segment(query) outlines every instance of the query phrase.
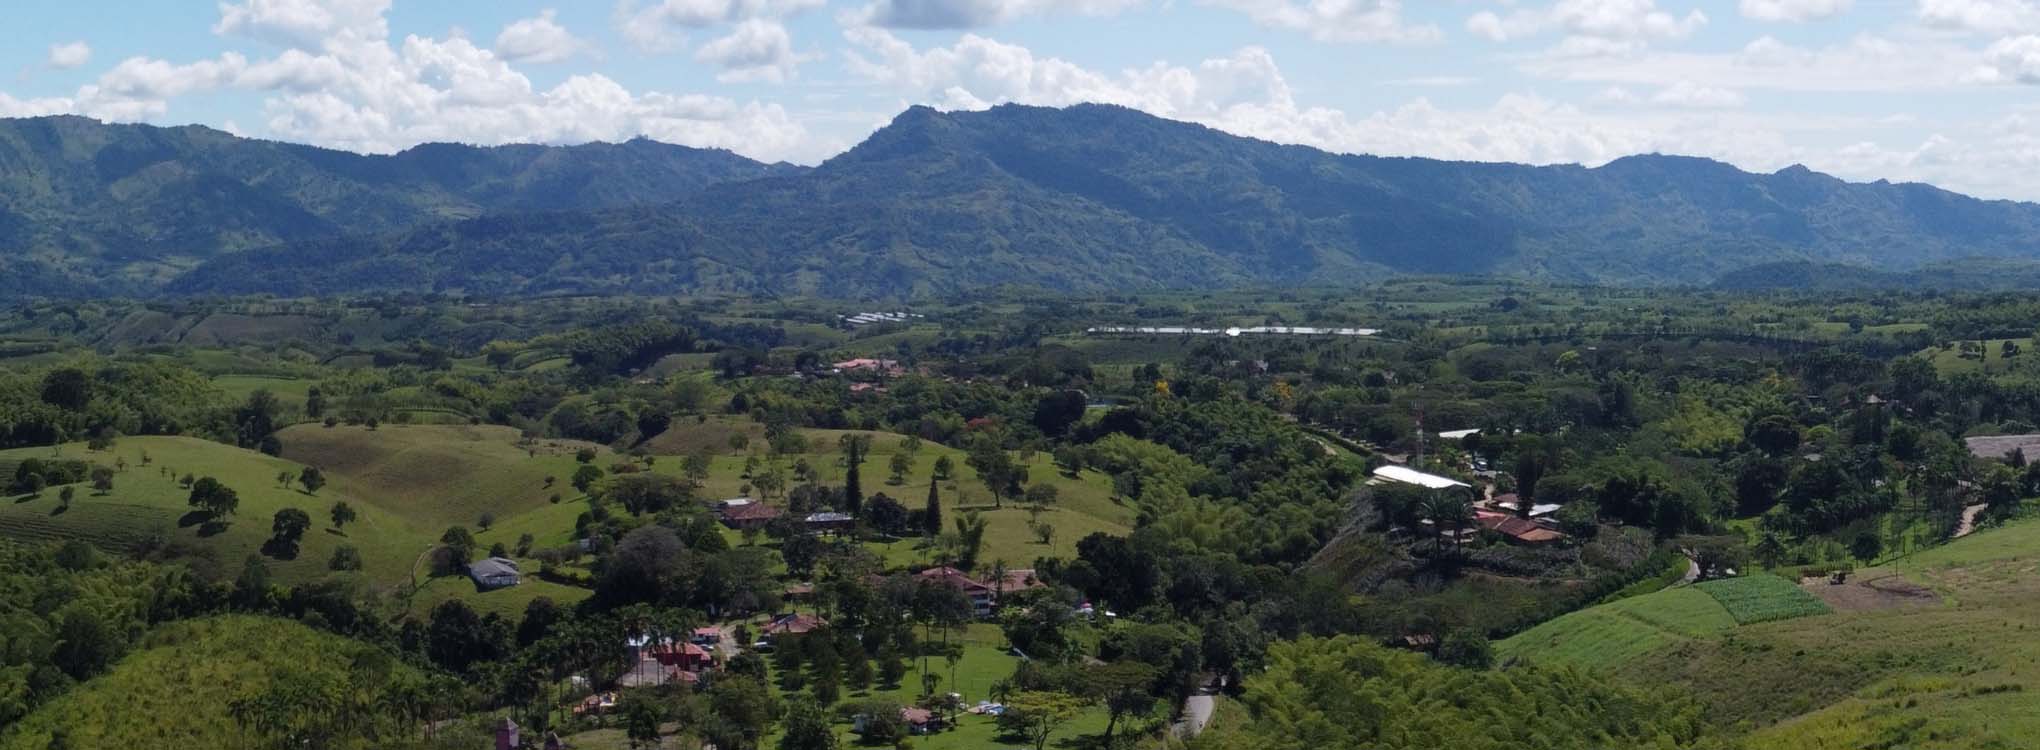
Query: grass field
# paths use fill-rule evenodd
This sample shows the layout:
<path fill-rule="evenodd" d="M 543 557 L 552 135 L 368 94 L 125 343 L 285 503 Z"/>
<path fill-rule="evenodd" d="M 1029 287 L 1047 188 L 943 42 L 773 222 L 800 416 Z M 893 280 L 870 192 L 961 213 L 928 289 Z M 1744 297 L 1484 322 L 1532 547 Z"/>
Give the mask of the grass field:
<path fill-rule="evenodd" d="M 262 692 L 281 671 L 343 675 L 354 659 L 377 653 L 376 648 L 317 631 L 289 620 L 249 616 L 227 616 L 172 624 L 152 632 L 108 673 L 76 687 L 0 732 L 0 750 L 46 750 L 52 732 L 60 728 L 68 733 L 69 748 L 234 748 L 255 746 L 228 713 L 232 700 Z M 409 669 L 398 662 L 394 669 Z"/>
<path fill-rule="evenodd" d="M 1737 622 L 1715 598 L 1693 587 L 1679 587 L 1634 597 L 1564 615 L 1498 643 L 1497 654 L 1501 660 L 1522 659 L 1548 664 L 1564 664 L 1591 671 L 1620 665 L 1645 654 L 1682 641 L 1723 632 L 1735 627 Z"/>
<path fill-rule="evenodd" d="M 1829 613 L 1829 609 L 1824 603 L 1792 582 L 1774 575 L 1759 574 L 1741 577 L 1702 582 L 1694 587 L 1717 600 L 1737 624 L 1747 624 Z"/>
<path fill-rule="evenodd" d="M 109 451 L 87 451 L 81 444 L 0 452 L 0 463 L 15 463 L 25 457 L 57 455 L 111 466 L 123 458 L 129 467 L 115 476 L 114 489 L 103 496 L 80 484 L 69 510 L 60 509 L 59 488 L 49 488 L 38 498 L 16 497 L 0 503 L 0 536 L 27 539 L 79 539 L 121 553 L 152 539 L 182 548 L 195 565 L 233 573 L 247 555 L 256 554 L 271 534 L 270 519 L 280 509 L 296 506 L 312 517 L 315 527 L 305 535 L 296 559 L 264 558 L 281 583 L 304 581 L 325 575 L 332 550 L 347 543 L 360 549 L 368 577 L 387 584 L 407 577 L 413 559 L 435 538 L 399 515 L 330 486 L 315 496 L 277 484 L 276 475 L 284 470 L 295 476 L 301 464 L 209 441 L 180 437 L 131 437 L 122 439 Z M 240 508 L 223 529 L 207 527 L 188 505 L 189 492 L 175 478 L 186 473 L 217 478 L 239 494 Z M 327 510 L 340 499 L 356 507 L 359 518 L 340 535 L 327 529 Z"/>
<path fill-rule="evenodd" d="M 441 530 L 450 525 L 474 525 L 484 512 L 501 519 L 547 506 L 553 493 L 576 494 L 566 483 L 578 466 L 572 452 L 583 445 L 572 441 L 542 441 L 530 448 L 518 446 L 518 431 L 508 427 L 455 425 L 387 425 L 371 431 L 365 427 L 303 424 L 279 431 L 283 457 L 318 467 L 330 474 L 334 488 L 413 521 L 423 528 Z M 549 489 L 544 480 L 548 475 L 557 480 Z M 597 465 L 607 465 L 611 459 L 597 458 Z"/>

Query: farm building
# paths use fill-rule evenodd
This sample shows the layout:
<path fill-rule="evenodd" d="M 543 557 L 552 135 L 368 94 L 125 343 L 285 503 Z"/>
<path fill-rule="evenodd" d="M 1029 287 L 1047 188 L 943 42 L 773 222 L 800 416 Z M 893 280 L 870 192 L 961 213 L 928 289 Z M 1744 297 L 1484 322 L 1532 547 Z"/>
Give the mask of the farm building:
<path fill-rule="evenodd" d="M 470 564 L 468 569 L 469 575 L 479 589 L 487 591 L 518 585 L 522 581 L 518 565 L 514 560 L 500 557 L 492 557 Z"/>
<path fill-rule="evenodd" d="M 1443 489 L 1455 487 L 1471 489 L 1471 485 L 1448 478 L 1418 471 L 1402 466 L 1389 465 L 1376 468 L 1372 473 L 1374 477 L 1384 480 L 1420 486 L 1430 489 Z"/>
<path fill-rule="evenodd" d="M 717 512 L 723 525 L 733 529 L 762 528 L 781 515 L 781 511 L 773 506 L 758 502 L 746 502 L 742 504 L 725 505 Z"/>

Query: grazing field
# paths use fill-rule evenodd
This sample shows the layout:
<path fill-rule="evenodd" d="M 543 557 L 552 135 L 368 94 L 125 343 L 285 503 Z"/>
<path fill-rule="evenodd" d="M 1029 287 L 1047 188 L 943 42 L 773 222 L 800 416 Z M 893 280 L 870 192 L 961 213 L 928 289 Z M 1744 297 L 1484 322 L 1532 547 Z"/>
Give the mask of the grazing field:
<path fill-rule="evenodd" d="M 1760 574 L 1702 582 L 1694 587 L 1713 597 L 1732 616 L 1737 624 L 1749 624 L 1829 613 L 1827 605 L 1792 582 L 1774 575 Z"/>
<path fill-rule="evenodd" d="M 315 496 L 277 482 L 279 472 L 299 473 L 302 464 L 208 441 L 181 437 L 131 437 L 120 439 L 110 451 L 88 451 L 81 445 L 0 451 L 0 463 L 16 464 L 23 458 L 61 455 L 111 467 L 124 460 L 128 468 L 115 474 L 113 490 L 101 495 L 86 484 L 74 485 L 75 496 L 68 510 L 62 507 L 59 488 L 48 488 L 38 497 L 16 497 L 0 503 L 0 535 L 30 540 L 79 539 L 116 553 L 133 552 L 145 544 L 171 548 L 200 568 L 232 575 L 248 555 L 259 554 L 271 534 L 271 517 L 284 507 L 303 509 L 314 521 L 294 559 L 263 558 L 282 583 L 300 582 L 324 576 L 333 550 L 344 544 L 356 546 L 364 560 L 364 573 L 377 582 L 391 583 L 407 578 L 412 560 L 436 538 L 400 516 L 329 485 Z M 177 481 L 184 474 L 215 477 L 239 494 L 240 508 L 223 524 L 209 524 L 188 505 L 190 492 Z M 348 500 L 360 517 L 340 534 L 329 530 L 328 511 L 334 502 Z"/>
<path fill-rule="evenodd" d="M 331 476 L 334 488 L 434 531 L 453 525 L 474 525 L 484 512 L 503 519 L 548 505 L 552 493 L 577 494 L 566 484 L 577 466 L 574 450 L 585 445 L 574 441 L 548 440 L 520 448 L 516 429 L 497 426 L 439 425 L 386 425 L 372 431 L 365 427 L 304 424 L 279 431 L 284 458 L 319 467 Z M 553 487 L 546 487 L 547 476 L 556 478 Z"/>
<path fill-rule="evenodd" d="M 236 748 L 257 746 L 229 713 L 233 700 L 263 694 L 282 673 L 314 678 L 344 678 L 351 664 L 381 663 L 399 674 L 411 669 L 375 647 L 318 631 L 290 620 L 238 615 L 175 623 L 150 633 L 110 672 L 74 688 L 0 733 L 0 750 L 43 750 L 54 747 L 93 748 Z M 52 733 L 62 731 L 68 744 L 52 743 Z"/>

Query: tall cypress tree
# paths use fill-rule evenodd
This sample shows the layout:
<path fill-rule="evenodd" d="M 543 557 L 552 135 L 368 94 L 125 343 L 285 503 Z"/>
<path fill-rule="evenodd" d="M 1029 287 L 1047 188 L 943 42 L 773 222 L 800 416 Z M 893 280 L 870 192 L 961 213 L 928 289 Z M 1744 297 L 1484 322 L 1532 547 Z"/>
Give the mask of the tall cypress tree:
<path fill-rule="evenodd" d="M 931 478 L 929 490 L 924 510 L 923 527 L 924 532 L 931 537 L 939 534 L 942 529 L 942 517 L 938 489 L 939 483 Z"/>
<path fill-rule="evenodd" d="M 859 465 L 860 461 L 853 457 L 849 464 L 845 475 L 844 498 L 844 511 L 853 516 L 860 515 L 864 498 L 861 488 L 861 481 Z"/>

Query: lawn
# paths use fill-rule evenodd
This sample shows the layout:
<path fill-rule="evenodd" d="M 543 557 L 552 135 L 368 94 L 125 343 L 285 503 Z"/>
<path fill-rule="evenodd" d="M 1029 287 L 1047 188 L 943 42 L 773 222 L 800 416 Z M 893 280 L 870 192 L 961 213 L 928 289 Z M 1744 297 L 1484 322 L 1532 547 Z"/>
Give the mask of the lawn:
<path fill-rule="evenodd" d="M 1741 625 L 1830 613 L 1827 605 L 1794 583 L 1776 575 L 1759 574 L 1704 582 L 1694 586 L 1715 599 Z"/>

